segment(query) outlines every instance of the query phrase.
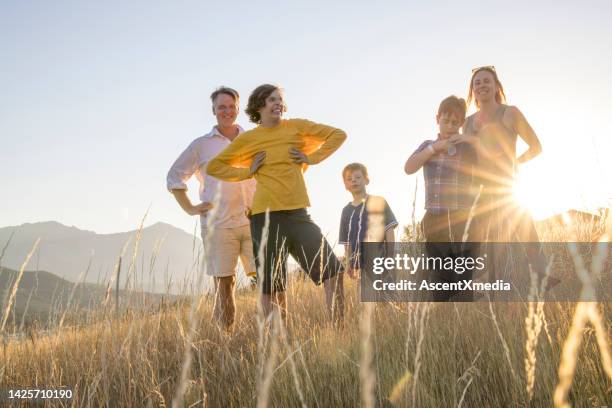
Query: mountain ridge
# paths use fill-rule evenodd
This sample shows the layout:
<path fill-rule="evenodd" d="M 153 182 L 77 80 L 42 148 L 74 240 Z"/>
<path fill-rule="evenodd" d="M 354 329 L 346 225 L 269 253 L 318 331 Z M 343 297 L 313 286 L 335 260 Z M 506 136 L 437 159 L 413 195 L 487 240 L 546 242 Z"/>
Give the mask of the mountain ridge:
<path fill-rule="evenodd" d="M 134 245 L 138 229 L 121 232 L 101 234 L 51 220 L 4 227 L 0 227 L 0 251 L 7 246 L 3 259 L 0 259 L 0 265 L 10 269 L 19 270 L 27 255 L 31 250 L 37 238 L 40 238 L 39 246 L 31 258 L 27 269 L 45 270 L 71 281 L 78 281 L 80 276 L 90 263 L 90 273 L 85 281 L 96 284 L 95 274 L 99 274 L 102 282 L 109 280 L 123 248 L 127 244 L 123 257 L 123 268 L 120 284 L 124 284 L 126 273 L 134 255 Z M 173 275 L 173 292 L 178 292 L 180 282 L 192 281 L 198 270 L 198 263 L 193 261 L 199 254 L 201 240 L 179 228 L 165 222 L 158 222 L 141 229 L 133 274 L 146 290 L 165 292 L 168 282 L 164 281 Z"/>
<path fill-rule="evenodd" d="M 57 320 L 69 306 L 72 312 L 78 310 L 84 312 L 98 310 L 106 296 L 108 287 L 104 284 L 73 282 L 50 272 L 42 270 L 36 271 L 25 271 L 21 277 L 11 308 L 11 317 L 15 319 L 18 325 L 20 321 L 29 322 L 36 320 L 43 322 Z M 120 289 L 119 296 L 122 304 L 131 304 L 137 306 L 144 303 L 151 305 L 158 303 L 161 299 L 173 300 L 177 297 L 166 294 L 158 294 L 146 292 L 131 292 Z M 19 272 L 11 269 L 3 268 L 0 272 L 0 305 L 5 308 L 9 293 L 13 290 Z M 115 288 L 111 288 L 114 300 Z"/>

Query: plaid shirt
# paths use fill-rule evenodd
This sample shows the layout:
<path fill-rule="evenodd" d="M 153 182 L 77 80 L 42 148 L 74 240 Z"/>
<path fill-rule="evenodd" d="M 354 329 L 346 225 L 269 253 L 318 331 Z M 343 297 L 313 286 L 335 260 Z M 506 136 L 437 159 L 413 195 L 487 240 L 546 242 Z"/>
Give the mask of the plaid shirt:
<path fill-rule="evenodd" d="M 456 154 L 450 155 L 446 152 L 435 153 L 424 165 L 423 170 L 425 185 L 425 207 L 428 211 L 437 212 L 470 208 L 473 204 L 474 197 L 472 191 L 472 174 L 473 168 L 477 161 L 476 153 L 473 147 L 467 143 L 455 144 Z M 427 140 L 420 145 L 413 155 L 426 148 L 435 141 Z"/>

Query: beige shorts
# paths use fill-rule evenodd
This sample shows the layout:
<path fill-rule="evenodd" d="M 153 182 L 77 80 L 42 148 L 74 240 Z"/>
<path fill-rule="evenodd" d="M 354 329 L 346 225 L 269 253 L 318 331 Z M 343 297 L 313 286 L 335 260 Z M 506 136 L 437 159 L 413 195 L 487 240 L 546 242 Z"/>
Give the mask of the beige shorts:
<path fill-rule="evenodd" d="M 235 276 L 238 258 L 240 258 L 241 262 L 246 274 L 249 276 L 255 275 L 256 268 L 253 253 L 252 243 L 249 224 L 241 227 L 231 228 L 215 228 L 207 242 L 208 231 L 202 228 L 202 238 L 204 245 L 208 245 L 205 251 L 207 276 L 220 277 Z"/>

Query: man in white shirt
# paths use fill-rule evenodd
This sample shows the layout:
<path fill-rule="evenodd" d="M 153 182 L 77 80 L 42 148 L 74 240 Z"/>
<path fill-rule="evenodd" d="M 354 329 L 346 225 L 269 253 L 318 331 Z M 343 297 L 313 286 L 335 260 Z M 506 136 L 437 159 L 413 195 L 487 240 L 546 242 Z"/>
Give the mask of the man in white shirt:
<path fill-rule="evenodd" d="M 206 246 L 204 252 L 207 274 L 215 278 L 215 301 L 213 311 L 213 319 L 230 332 L 235 316 L 235 304 L 234 293 L 236 282 L 236 267 L 239 256 L 246 274 L 255 276 L 255 268 L 249 222 L 247 214 L 251 205 L 256 183 L 253 178 L 240 182 L 224 182 L 206 174 L 206 164 L 235 139 L 244 130 L 235 123 L 239 109 L 239 94 L 229 87 L 220 87 L 211 94 L 212 109 L 217 121 L 211 132 L 194 140 L 172 165 L 167 176 L 167 187 L 172 193 L 183 210 L 191 215 L 201 215 L 202 238 Z M 186 181 L 194 174 L 200 183 L 199 195 L 201 203 L 193 205 L 187 194 Z M 212 208 L 217 190 L 220 190 L 220 198 L 214 219 L 208 219 L 208 212 Z"/>

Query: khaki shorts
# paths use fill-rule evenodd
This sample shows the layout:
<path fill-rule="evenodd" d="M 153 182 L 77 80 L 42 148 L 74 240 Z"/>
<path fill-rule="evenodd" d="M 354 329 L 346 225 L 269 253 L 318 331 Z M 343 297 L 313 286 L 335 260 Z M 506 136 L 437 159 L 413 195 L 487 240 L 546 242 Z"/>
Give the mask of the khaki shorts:
<path fill-rule="evenodd" d="M 222 277 L 235 276 L 238 258 L 240 258 L 243 267 L 247 276 L 254 276 L 256 273 L 255 263 L 253 255 L 253 249 L 249 225 L 233 228 L 215 228 L 207 241 L 208 230 L 202 229 L 202 239 L 205 245 L 209 244 L 205 251 L 207 275 L 215 277 Z"/>

